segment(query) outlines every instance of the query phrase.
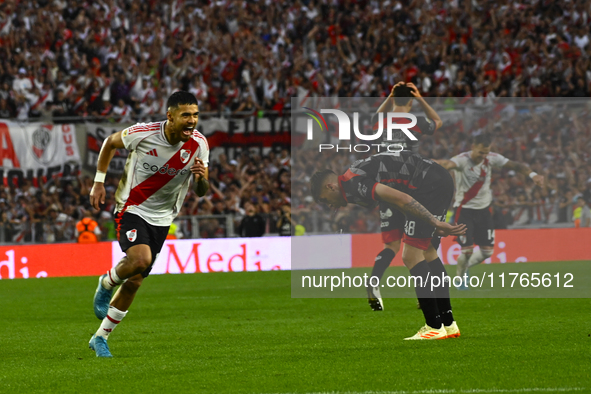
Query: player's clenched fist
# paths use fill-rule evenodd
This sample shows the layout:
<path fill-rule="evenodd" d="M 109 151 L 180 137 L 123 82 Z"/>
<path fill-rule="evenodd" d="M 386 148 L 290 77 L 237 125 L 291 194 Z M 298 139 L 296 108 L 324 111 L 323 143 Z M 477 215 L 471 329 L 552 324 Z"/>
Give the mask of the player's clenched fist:
<path fill-rule="evenodd" d="M 206 169 L 206 168 L 202 160 L 196 157 L 194 163 L 190 168 L 191 172 L 198 177 L 202 177 L 205 175 Z"/>
<path fill-rule="evenodd" d="M 90 202 L 93 207 L 98 210 L 99 209 L 99 204 L 104 204 L 105 200 L 106 192 L 104 187 L 104 183 L 100 182 L 95 182 L 91 190 L 90 195 Z"/>

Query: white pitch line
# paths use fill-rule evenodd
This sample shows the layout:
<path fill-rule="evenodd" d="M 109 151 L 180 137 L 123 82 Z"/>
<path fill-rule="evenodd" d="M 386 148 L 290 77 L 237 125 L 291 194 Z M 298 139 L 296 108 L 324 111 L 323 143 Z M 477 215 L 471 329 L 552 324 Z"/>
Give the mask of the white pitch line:
<path fill-rule="evenodd" d="M 524 393 L 547 392 L 567 392 L 587 390 L 589 388 L 581 387 L 558 387 L 554 388 L 532 388 L 510 389 L 465 389 L 467 390 L 445 389 L 415 390 L 413 391 L 367 391 L 361 392 L 351 391 L 339 392 L 335 391 L 329 392 L 309 392 L 303 394 L 476 394 L 495 393 L 493 394 L 502 393 Z M 297 393 L 273 393 L 276 394 L 299 394 Z"/>

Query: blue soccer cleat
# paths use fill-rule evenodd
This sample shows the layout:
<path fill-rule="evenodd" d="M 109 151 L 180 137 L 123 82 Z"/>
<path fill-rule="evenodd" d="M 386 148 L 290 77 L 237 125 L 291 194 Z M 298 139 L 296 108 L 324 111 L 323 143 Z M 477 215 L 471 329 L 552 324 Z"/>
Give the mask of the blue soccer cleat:
<path fill-rule="evenodd" d="M 97 357 L 107 358 L 111 358 L 113 357 L 108 346 L 106 339 L 102 337 L 94 334 L 89 342 L 89 348 L 95 351 Z"/>
<path fill-rule="evenodd" d="M 470 278 L 471 277 L 469 272 L 467 268 L 461 276 L 462 278 L 461 285 L 456 287 L 457 290 L 464 291 L 469 290 L 470 288 L 469 284 Z M 465 275 L 466 276 L 465 281 L 463 277 L 463 276 Z"/>
<path fill-rule="evenodd" d="M 99 282 L 95 293 L 93 303 L 95 316 L 99 319 L 102 320 L 107 316 L 109 308 L 110 301 L 112 296 L 113 290 L 108 290 L 103 287 L 102 282 L 103 278 L 108 274 L 104 274 L 99 277 Z"/>

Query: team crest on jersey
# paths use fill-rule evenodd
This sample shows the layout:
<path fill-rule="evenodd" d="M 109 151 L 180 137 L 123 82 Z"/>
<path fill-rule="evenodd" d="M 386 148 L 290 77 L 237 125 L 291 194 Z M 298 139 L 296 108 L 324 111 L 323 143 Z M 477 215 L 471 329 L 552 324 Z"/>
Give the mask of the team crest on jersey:
<path fill-rule="evenodd" d="M 126 232 L 127 237 L 130 242 L 134 242 L 136 240 L 137 236 L 137 231 L 136 229 L 132 229 L 132 230 Z"/>
<path fill-rule="evenodd" d="M 181 149 L 180 153 L 181 161 L 184 165 L 188 161 L 191 155 L 191 151 L 189 150 Z"/>

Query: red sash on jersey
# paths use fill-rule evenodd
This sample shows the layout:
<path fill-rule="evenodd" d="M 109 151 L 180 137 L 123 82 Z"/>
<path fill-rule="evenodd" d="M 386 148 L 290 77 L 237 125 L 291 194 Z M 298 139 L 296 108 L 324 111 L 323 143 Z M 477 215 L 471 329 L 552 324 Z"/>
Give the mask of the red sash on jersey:
<path fill-rule="evenodd" d="M 456 211 L 455 221 L 458 222 L 460 215 L 461 210 L 464 205 L 471 200 L 478 194 L 484 183 L 486 179 L 486 173 L 483 168 L 488 165 L 488 158 L 485 158 L 484 161 L 482 168 L 481 166 L 481 171 L 480 176 L 484 180 L 480 180 L 474 183 L 466 193 L 465 191 L 464 197 L 462 201 Z"/>
<path fill-rule="evenodd" d="M 119 233 L 121 225 L 120 222 L 123 215 L 130 206 L 136 206 L 140 205 L 174 178 L 175 177 L 167 174 L 169 173 L 161 174 L 160 172 L 156 172 L 132 189 L 122 210 L 117 215 L 115 221 L 117 224 L 117 239 L 119 239 Z M 168 160 L 164 166 L 168 166 L 168 168 L 182 168 L 186 165 L 182 163 L 180 154 L 183 149 L 196 153 L 199 148 L 198 142 L 191 138 Z"/>

